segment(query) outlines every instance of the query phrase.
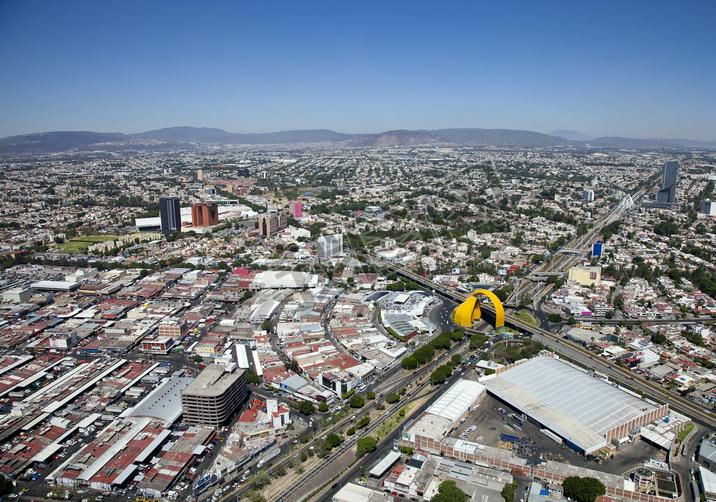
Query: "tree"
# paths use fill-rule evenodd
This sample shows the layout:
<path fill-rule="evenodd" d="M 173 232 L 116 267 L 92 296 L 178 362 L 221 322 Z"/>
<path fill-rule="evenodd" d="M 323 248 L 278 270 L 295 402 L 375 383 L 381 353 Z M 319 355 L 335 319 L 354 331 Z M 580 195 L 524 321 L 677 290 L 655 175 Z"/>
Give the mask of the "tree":
<path fill-rule="evenodd" d="M 562 484 L 564 495 L 578 502 L 594 502 L 597 497 L 606 493 L 605 486 L 598 479 L 590 477 L 581 477 L 571 476 L 566 478 Z"/>
<path fill-rule="evenodd" d="M 262 381 L 261 377 L 258 376 L 254 370 L 249 369 L 246 373 L 246 382 L 249 384 L 257 385 L 261 383 Z"/>
<path fill-rule="evenodd" d="M 323 401 L 319 404 L 318 409 L 318 411 L 323 413 L 327 412 L 329 408 L 327 403 L 324 401 Z"/>
<path fill-rule="evenodd" d="M 394 393 L 390 393 L 386 398 L 386 402 L 390 404 L 392 404 L 396 403 L 400 400 L 400 396 L 398 394 Z"/>
<path fill-rule="evenodd" d="M 549 315 L 548 313 L 548 318 L 549 322 L 555 323 L 563 321 L 562 320 L 562 318 L 560 314 L 554 313 L 550 313 Z"/>
<path fill-rule="evenodd" d="M 654 333 L 651 337 L 651 341 L 655 344 L 661 345 L 665 343 L 667 341 L 666 336 L 660 333 Z"/>
<path fill-rule="evenodd" d="M 350 407 L 353 408 L 361 408 L 365 405 L 363 396 L 355 395 L 350 399 Z"/>
<path fill-rule="evenodd" d="M 314 413 L 315 412 L 315 408 L 313 404 L 309 401 L 302 401 L 297 405 L 297 409 L 301 414 L 306 415 L 310 415 Z"/>
<path fill-rule="evenodd" d="M 357 441 L 357 449 L 356 453 L 357 457 L 361 457 L 377 449 L 377 439 L 371 436 L 366 437 L 362 438 Z"/>
<path fill-rule="evenodd" d="M 375 399 L 376 395 L 375 392 L 371 391 L 368 391 L 366 395 L 366 398 L 370 400 L 371 400 Z"/>
<path fill-rule="evenodd" d="M 271 479 L 268 473 L 264 470 L 260 470 L 252 477 L 249 484 L 252 488 L 256 490 L 260 490 L 271 483 Z"/>
<path fill-rule="evenodd" d="M 322 448 L 326 450 L 330 450 L 340 445 L 343 441 L 343 437 L 335 433 L 332 433 L 327 436 L 322 446 Z"/>
<path fill-rule="evenodd" d="M 402 364 L 403 369 L 407 369 L 409 370 L 416 369 L 418 366 L 418 362 L 414 356 L 408 356 L 403 359 L 401 364 Z"/>
<path fill-rule="evenodd" d="M 505 501 L 506 502 L 513 502 L 516 489 L 516 483 L 513 481 L 512 483 L 506 484 L 501 491 L 501 494 Z"/>
<path fill-rule="evenodd" d="M 356 423 L 356 429 L 359 429 L 367 426 L 370 422 L 370 418 L 367 416 L 366 416 L 362 418 Z"/>
<path fill-rule="evenodd" d="M 430 500 L 436 502 L 464 502 L 468 500 L 468 496 L 463 491 L 459 489 L 454 481 L 448 480 L 441 483 L 438 488 L 438 494 Z"/>

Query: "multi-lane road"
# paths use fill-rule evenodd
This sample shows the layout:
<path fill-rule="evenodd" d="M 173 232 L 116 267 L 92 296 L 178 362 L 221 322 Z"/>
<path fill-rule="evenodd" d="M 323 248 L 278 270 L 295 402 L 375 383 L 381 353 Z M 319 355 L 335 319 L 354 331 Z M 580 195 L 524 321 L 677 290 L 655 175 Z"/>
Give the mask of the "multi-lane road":
<path fill-rule="evenodd" d="M 668 390 L 657 384 L 610 361 L 597 356 L 580 345 L 564 339 L 557 335 L 541 328 L 527 324 L 508 314 L 506 318 L 506 325 L 544 341 L 555 351 L 581 364 L 606 373 L 611 379 L 656 401 L 668 404 L 673 409 L 688 416 L 694 420 L 711 428 L 716 428 L 716 416 L 712 412 L 685 398 Z M 394 271 L 439 294 L 455 302 L 462 302 L 468 295 L 444 287 L 408 270 L 391 263 L 372 258 L 375 264 Z M 481 310 L 494 316 L 494 309 L 488 305 L 481 305 Z"/>

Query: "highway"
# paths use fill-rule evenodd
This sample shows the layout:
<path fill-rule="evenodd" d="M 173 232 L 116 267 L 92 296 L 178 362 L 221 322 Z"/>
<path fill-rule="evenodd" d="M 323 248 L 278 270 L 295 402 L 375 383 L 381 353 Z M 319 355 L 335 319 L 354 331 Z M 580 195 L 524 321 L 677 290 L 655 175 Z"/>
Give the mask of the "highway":
<path fill-rule="evenodd" d="M 712 428 L 716 428 L 716 416 L 710 411 L 678 395 L 671 392 L 639 375 L 621 367 L 612 362 L 597 356 L 580 345 L 564 339 L 557 335 L 538 327 L 527 324 L 508 314 L 505 321 L 507 326 L 549 342 L 549 346 L 558 353 L 576 361 L 607 373 L 611 379 L 656 401 L 669 404 L 671 408 L 690 417 L 695 421 Z M 370 260 L 377 265 L 392 270 L 437 293 L 453 301 L 462 302 L 468 295 L 444 287 L 397 265 L 373 258 Z M 494 309 L 489 305 L 481 304 L 482 313 L 487 312 L 494 317 Z"/>
<path fill-rule="evenodd" d="M 414 398 L 431 385 L 428 376 L 435 366 L 447 362 L 455 354 L 465 355 L 468 350 L 468 342 L 464 341 L 448 350 L 428 364 L 402 378 L 388 390 L 384 394 L 398 390 L 409 382 L 418 382 L 417 386 L 409 390 L 406 395 L 401 397 L 400 401 L 393 404 L 386 403 L 386 409 L 379 417 L 372 419 L 369 425 L 352 436 L 348 436 L 340 446 L 333 450 L 323 459 L 319 465 L 302 474 L 300 479 L 289 488 L 277 496 L 272 498 L 279 502 L 294 499 L 301 494 L 301 490 L 307 487 L 315 489 L 317 486 L 311 486 L 311 482 L 322 472 L 333 467 L 335 461 L 347 451 L 351 449 L 361 437 L 365 437 L 378 428 L 400 410 L 410 399 Z M 436 387 L 433 392 L 437 391 Z"/>
<path fill-rule="evenodd" d="M 550 276 L 562 275 L 571 267 L 581 261 L 583 257 L 591 248 L 592 243 L 596 240 L 603 228 L 620 218 L 630 208 L 644 196 L 646 189 L 641 188 L 632 195 L 624 198 L 607 214 L 594 223 L 591 229 L 583 235 L 575 237 L 554 254 L 548 261 L 529 274 L 528 279 L 518 279 L 514 289 L 506 301 L 505 305 L 516 305 L 523 296 L 528 296 L 536 302 L 551 290 L 551 285 L 547 286 L 537 281 L 541 281 Z"/>

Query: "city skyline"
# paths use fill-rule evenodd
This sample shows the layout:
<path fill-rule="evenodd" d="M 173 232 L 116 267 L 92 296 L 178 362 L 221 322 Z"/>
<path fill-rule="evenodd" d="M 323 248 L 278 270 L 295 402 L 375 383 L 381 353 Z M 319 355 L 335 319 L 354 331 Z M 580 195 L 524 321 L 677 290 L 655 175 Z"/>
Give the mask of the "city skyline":
<path fill-rule="evenodd" d="M 606 3 L 597 8 L 556 2 L 549 9 L 517 2 L 504 7 L 455 3 L 439 10 L 428 4 L 355 5 L 299 7 L 288 3 L 279 8 L 214 2 L 200 8 L 188 3 L 75 3 L 63 5 L 40 2 L 25 2 L 0 5 L 0 53 L 6 70 L 0 80 L 1 136 L 56 130 L 82 130 L 134 132 L 178 125 L 218 127 L 235 133 L 324 128 L 353 134 L 400 129 L 427 129 L 468 127 L 522 129 L 548 133 L 556 129 L 574 129 L 593 137 L 608 137 L 716 139 L 716 105 L 711 91 L 716 85 L 716 71 L 705 63 L 714 49 L 708 23 L 716 8 L 711 2 L 692 2 L 686 8 L 665 2 Z"/>

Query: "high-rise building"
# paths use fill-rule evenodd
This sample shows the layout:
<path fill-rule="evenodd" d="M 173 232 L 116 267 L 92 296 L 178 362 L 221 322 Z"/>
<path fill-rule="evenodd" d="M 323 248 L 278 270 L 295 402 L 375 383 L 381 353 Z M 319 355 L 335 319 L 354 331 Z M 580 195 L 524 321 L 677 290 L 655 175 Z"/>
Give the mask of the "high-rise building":
<path fill-rule="evenodd" d="M 270 211 L 259 215 L 258 219 L 259 231 L 262 236 L 269 237 L 286 228 L 288 224 L 288 220 L 287 216 L 284 212 Z"/>
<path fill-rule="evenodd" d="M 301 218 L 302 216 L 302 203 L 299 201 L 291 201 L 289 204 L 289 208 L 291 215 L 295 218 Z"/>
<path fill-rule="evenodd" d="M 201 203 L 196 203 L 192 205 L 192 227 L 200 227 L 217 225 L 219 223 L 218 210 L 218 204 L 214 202 L 205 202 Z"/>
<path fill-rule="evenodd" d="M 333 234 L 335 235 L 322 236 L 317 239 L 317 253 L 320 258 L 328 258 L 334 256 L 341 255 L 343 252 L 343 234 Z"/>
<path fill-rule="evenodd" d="M 203 170 L 203 169 L 199 168 L 197 172 L 197 180 L 202 181 L 206 180 L 205 179 L 205 174 Z"/>
<path fill-rule="evenodd" d="M 181 392 L 181 397 L 184 421 L 189 424 L 204 425 L 217 427 L 226 424 L 240 406 L 247 396 L 247 390 L 244 370 L 236 368 L 235 365 L 227 366 L 220 364 L 210 364 Z"/>
<path fill-rule="evenodd" d="M 700 213 L 707 216 L 716 216 L 716 202 L 706 199 L 701 202 L 700 207 Z"/>
<path fill-rule="evenodd" d="M 582 192 L 581 196 L 583 201 L 588 202 L 593 202 L 594 200 L 594 191 L 591 189 L 584 189 Z"/>
<path fill-rule="evenodd" d="M 162 197 L 159 199 L 160 211 L 161 232 L 169 233 L 181 231 L 181 220 L 180 199 L 177 197 Z"/>
<path fill-rule="evenodd" d="M 656 195 L 656 204 L 673 204 L 675 201 L 678 178 L 678 170 L 679 166 L 678 162 L 673 160 L 664 162 L 662 177 L 662 188 Z"/>

